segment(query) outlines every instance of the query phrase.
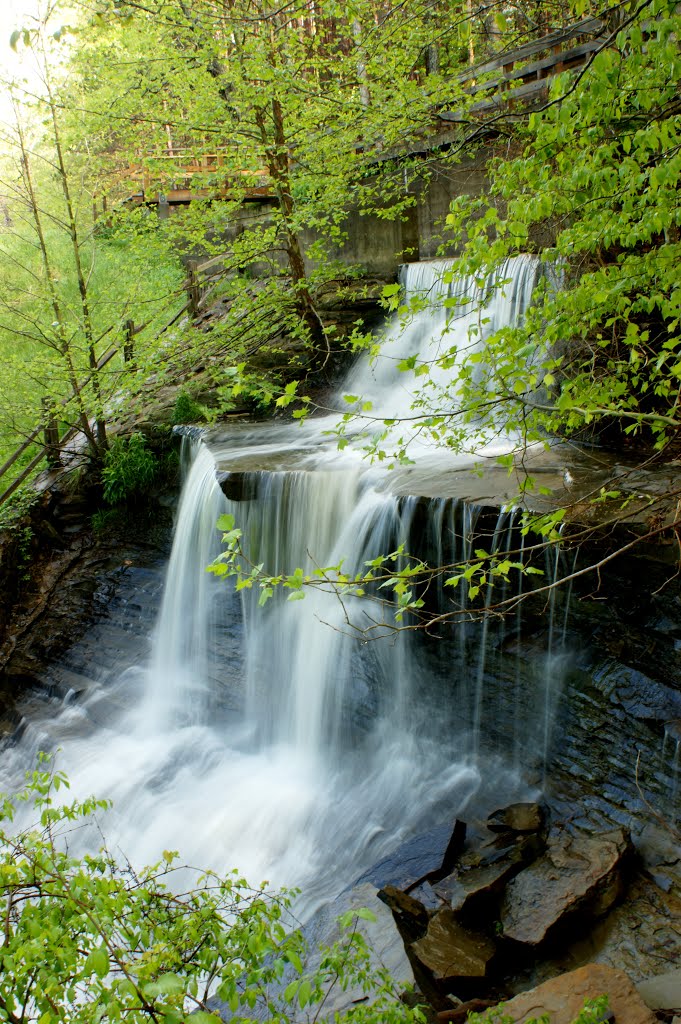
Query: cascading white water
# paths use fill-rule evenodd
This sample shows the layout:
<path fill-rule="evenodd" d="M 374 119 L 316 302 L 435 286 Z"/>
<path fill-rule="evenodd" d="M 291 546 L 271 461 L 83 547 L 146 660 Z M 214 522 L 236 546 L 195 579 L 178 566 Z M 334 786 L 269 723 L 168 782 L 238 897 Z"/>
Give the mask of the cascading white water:
<path fill-rule="evenodd" d="M 454 410 L 458 403 L 452 384 L 456 379 L 456 368 L 472 353 L 484 349 L 485 340 L 495 331 L 518 323 L 530 304 L 540 268 L 538 258 L 528 255 L 520 255 L 506 260 L 493 277 L 482 284 L 473 278 L 449 277 L 450 261 L 438 260 L 406 265 L 402 268 L 401 279 L 407 302 L 419 298 L 426 306 L 408 318 L 405 326 L 396 318 L 389 326 L 377 360 L 361 359 L 348 377 L 343 390 L 372 402 L 372 414 L 388 418 L 409 417 L 416 398 L 421 413 L 438 409 Z M 415 367 L 428 366 L 428 377 L 414 377 L 413 373 L 398 369 L 400 364 L 416 359 Z"/>
<path fill-rule="evenodd" d="M 351 571 L 409 539 L 416 503 L 391 495 L 385 474 L 369 468 L 351 451 L 341 456 L 323 434 L 329 422 L 310 421 L 302 427 L 271 425 L 238 431 L 210 447 L 199 443 L 182 493 L 164 594 L 149 664 L 126 692 L 126 707 L 64 744 L 60 760 L 77 793 L 93 792 L 114 799 L 115 809 L 105 824 L 111 841 L 137 863 L 156 859 L 163 848 L 178 848 L 186 859 L 221 869 L 237 867 L 254 880 L 306 887 L 309 907 L 349 882 L 416 828 L 457 814 L 480 786 L 482 768 L 469 762 L 455 707 L 446 707 L 446 693 L 463 683 L 456 663 L 439 686 L 410 635 L 365 644 L 360 627 L 371 624 L 372 606 L 317 590 L 294 602 L 280 592 L 261 610 L 256 589 L 235 595 L 229 585 L 206 574 L 205 567 L 219 551 L 218 515 L 231 507 L 241 529 L 246 556 L 275 573 L 340 564 Z M 488 320 L 481 333 L 515 320 L 527 307 L 538 268 L 535 259 L 520 256 L 506 265 L 500 276 L 511 281 L 504 293 L 486 285 L 484 310 L 459 316 L 435 302 L 417 314 L 410 328 L 400 335 L 393 326 L 377 363 L 365 359 L 353 370 L 343 390 L 372 398 L 380 416 L 398 416 L 410 406 L 411 384 L 395 363 L 411 355 L 431 361 L 447 346 L 465 358 L 474 321 Z M 286 466 L 294 451 L 297 469 L 260 472 L 255 497 L 230 505 L 217 484 L 215 465 L 227 452 L 237 464 L 236 456 Z M 437 291 L 445 263 L 407 267 L 404 278 L 407 291 Z M 25 763 L 36 746 L 54 746 L 55 722 L 44 721 L 16 757 Z M 467 509 L 457 557 L 467 557 L 474 515 Z M 235 655 L 232 633 L 222 634 L 243 615 L 243 657 Z M 481 292 L 473 282 L 458 282 L 445 287 L 450 298 Z M 442 543 L 443 505 L 439 504 L 435 546 Z M 436 371 L 435 377 L 446 390 L 445 371 Z M 480 719 L 478 694 L 470 713 Z M 504 783 L 512 793 L 514 782 L 507 771 Z M 454 649 L 465 656 L 465 638 Z"/>

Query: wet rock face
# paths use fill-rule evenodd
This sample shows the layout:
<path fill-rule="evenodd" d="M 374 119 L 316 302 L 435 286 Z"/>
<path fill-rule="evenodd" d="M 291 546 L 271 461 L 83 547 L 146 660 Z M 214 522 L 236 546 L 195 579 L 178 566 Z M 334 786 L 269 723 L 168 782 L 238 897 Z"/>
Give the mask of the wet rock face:
<path fill-rule="evenodd" d="M 124 586 L 129 571 L 154 569 L 166 560 L 171 541 L 173 492 L 171 480 L 167 496 L 158 492 L 147 506 L 117 510 L 107 528 L 96 534 L 90 524 L 100 496 L 89 475 L 72 481 L 68 472 L 59 470 L 44 474 L 44 490 L 17 535 L 27 539 L 28 548 L 24 565 L 15 535 L 0 534 L 0 712 L 6 712 L 9 725 L 3 724 L 2 731 L 11 725 L 14 703 L 20 695 L 34 687 L 49 693 L 54 690 L 54 676 L 60 672 L 58 661 L 77 641 L 103 620 L 114 618 L 114 598 Z M 100 665 L 104 656 L 101 650 L 93 655 L 93 665 Z M 112 656 L 121 645 L 114 638 L 110 642 Z M 64 687 L 78 692 L 79 685 Z M 92 673 L 92 667 L 85 669 L 85 676 Z"/>
<path fill-rule="evenodd" d="M 537 946 L 551 936 L 557 928 L 579 913 L 592 918 L 606 913 L 622 892 L 624 859 L 632 850 L 629 835 L 621 829 L 605 835 L 581 836 L 560 835 L 550 839 L 546 853 L 508 883 L 500 909 L 500 918 L 504 936 L 517 942 Z"/>

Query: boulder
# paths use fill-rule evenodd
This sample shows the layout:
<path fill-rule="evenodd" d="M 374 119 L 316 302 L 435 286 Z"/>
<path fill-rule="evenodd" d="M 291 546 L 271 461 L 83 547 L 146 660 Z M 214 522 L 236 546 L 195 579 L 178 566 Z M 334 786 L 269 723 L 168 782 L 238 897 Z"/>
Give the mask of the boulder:
<path fill-rule="evenodd" d="M 409 946 L 407 950 L 417 979 L 421 985 L 424 972 L 443 995 L 458 981 L 486 977 L 489 965 L 496 952 L 495 943 L 486 936 L 462 926 L 449 908 L 443 908 L 430 919 L 425 936 Z"/>
<path fill-rule="evenodd" d="M 681 1010 L 681 967 L 676 970 L 649 978 L 636 985 L 639 994 L 648 1007 L 652 1010 Z"/>
<path fill-rule="evenodd" d="M 540 1018 L 543 1014 L 548 1014 L 549 1024 L 572 1024 L 582 1009 L 585 1001 L 604 995 L 608 996 L 609 1005 L 617 1024 L 656 1024 L 656 1018 L 642 1000 L 629 977 L 623 972 L 605 965 L 592 963 L 571 972 L 559 976 L 529 991 L 522 993 L 502 1006 L 503 1017 L 510 1017 L 515 1024 L 522 1024 L 531 1018 Z"/>
<path fill-rule="evenodd" d="M 405 889 L 419 885 L 422 881 L 431 879 L 433 875 L 442 871 L 443 864 L 450 858 L 452 849 L 459 842 L 462 824 L 465 833 L 465 825 L 457 820 L 453 828 L 451 823 L 443 823 L 404 842 L 387 857 L 376 864 L 357 880 L 357 884 L 367 882 L 379 888 L 390 885 Z M 449 873 L 446 869 L 440 877 Z"/>
<path fill-rule="evenodd" d="M 508 883 L 501 905 L 500 916 L 504 937 L 533 946 L 540 944 L 559 926 L 580 915 L 591 918 L 604 914 L 616 901 L 622 890 L 622 870 L 624 858 L 632 849 L 629 834 L 620 828 L 608 833 L 590 836 L 557 835 L 550 840 L 545 854 Z"/>
<path fill-rule="evenodd" d="M 419 900 L 392 885 L 387 885 L 377 893 L 378 897 L 391 910 L 399 932 L 406 943 L 424 936 L 428 927 L 429 914 L 423 903 Z"/>

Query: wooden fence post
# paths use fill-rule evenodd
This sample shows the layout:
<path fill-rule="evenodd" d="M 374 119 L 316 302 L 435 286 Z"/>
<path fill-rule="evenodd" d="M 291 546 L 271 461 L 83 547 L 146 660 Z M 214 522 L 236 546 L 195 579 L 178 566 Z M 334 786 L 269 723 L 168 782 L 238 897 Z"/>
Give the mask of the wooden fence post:
<path fill-rule="evenodd" d="M 58 421 L 51 402 L 49 398 L 42 398 L 45 454 L 49 468 L 55 468 L 63 465 L 61 457 Z"/>
<path fill-rule="evenodd" d="M 194 319 L 198 316 L 200 299 L 201 299 L 201 288 L 197 271 L 195 267 L 191 266 L 189 270 L 188 289 L 188 309 L 190 317 Z"/>
<path fill-rule="evenodd" d="M 134 321 L 129 319 L 125 324 L 125 338 L 123 348 L 124 363 L 128 363 L 132 361 L 134 357 L 134 346 L 135 326 Z"/>

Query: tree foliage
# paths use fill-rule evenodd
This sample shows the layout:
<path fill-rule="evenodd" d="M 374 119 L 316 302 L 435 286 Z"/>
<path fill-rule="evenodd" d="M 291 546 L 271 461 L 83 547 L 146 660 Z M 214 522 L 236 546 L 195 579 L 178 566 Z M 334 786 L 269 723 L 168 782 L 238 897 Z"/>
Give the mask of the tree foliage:
<path fill-rule="evenodd" d="M 237 1020 L 271 1019 L 286 1024 L 321 1013 L 330 988 L 359 985 L 371 998 L 370 1003 L 357 1003 L 338 1018 L 343 1021 L 419 1024 L 423 1016 L 400 1002 L 386 973 L 372 967 L 366 943 L 355 925 L 368 911 L 343 916 L 342 936 L 334 946 L 315 951 L 315 968 L 308 967 L 306 943 L 292 911 L 293 892 L 272 893 L 264 885 L 255 889 L 235 873 L 224 877 L 178 864 L 178 854 L 165 850 L 159 863 L 142 869 L 118 860 L 107 847 L 80 856 L 71 851 L 86 826 L 91 837 L 101 834 L 98 818 L 108 808 L 108 802 L 94 799 L 60 803 L 59 791 L 69 786 L 64 774 L 42 765 L 28 777 L 25 790 L 0 804 L 0 903 L 2 907 L 3 939 L 0 951 L 0 1018 L 5 1024 L 127 1021 L 178 1024 L 189 1016 L 198 1024 L 220 1024 L 214 998 Z M 18 830 L 13 823 L 17 815 L 36 823 Z"/>
<path fill-rule="evenodd" d="M 10 83 L 11 117 L 0 129 L 2 149 L 0 184 L 4 221 L 0 234 L 1 270 L 0 343 L 3 365 L 3 401 L 0 413 L 0 443 L 11 444 L 35 427 L 47 403 L 63 426 L 77 426 L 84 435 L 92 454 L 98 459 L 107 446 L 106 425 L 111 397 L 125 381 L 120 358 L 104 368 L 102 358 L 112 345 L 121 343 L 128 323 L 142 321 L 141 327 L 153 329 L 179 281 L 177 261 L 153 243 L 153 231 L 137 232 L 147 245 L 124 251 L 114 229 L 98 222 L 92 205 L 95 182 L 88 165 L 87 139 L 74 147 L 64 109 L 62 69 L 57 60 L 60 43 L 49 17 L 33 19 L 13 44 L 21 48 L 39 83 L 28 97 L 21 83 Z M 140 356 L 144 350 L 144 334 L 138 346 Z"/>
<path fill-rule="evenodd" d="M 674 3 L 648 1 L 620 8 L 621 22 L 585 71 L 556 78 L 548 104 L 516 127 L 520 155 L 493 164 L 491 194 L 473 201 L 463 197 L 455 203 L 447 223 L 467 242 L 452 272 L 484 276 L 498 268 L 509 254 L 536 247 L 537 230 L 548 228 L 553 238 L 540 250 L 543 262 L 554 269 L 560 284 L 549 287 L 545 280 L 525 321 L 517 328 L 492 335 L 477 366 L 470 362 L 461 369 L 462 405 L 471 405 L 476 416 L 482 394 L 495 394 L 508 425 L 531 439 L 551 434 L 583 436 L 586 427 L 599 433 L 617 423 L 624 432 L 662 449 L 674 440 L 681 423 L 679 415 L 681 291 L 678 276 L 681 242 L 680 232 L 681 110 L 677 96 L 681 67 L 677 41 L 681 21 Z"/>

